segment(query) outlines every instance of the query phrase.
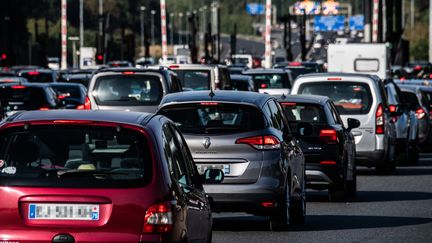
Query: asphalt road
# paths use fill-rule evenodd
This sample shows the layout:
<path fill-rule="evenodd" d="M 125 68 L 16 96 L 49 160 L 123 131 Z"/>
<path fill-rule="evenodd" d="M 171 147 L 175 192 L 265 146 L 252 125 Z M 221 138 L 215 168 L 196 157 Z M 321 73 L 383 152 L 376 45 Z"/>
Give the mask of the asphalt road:
<path fill-rule="evenodd" d="M 331 203 L 327 201 L 327 191 L 307 191 L 307 217 L 305 225 L 292 227 L 288 232 L 270 232 L 267 218 L 244 214 L 226 213 L 214 215 L 213 242 L 291 242 L 417 242 L 432 242 L 432 154 L 423 154 L 419 163 L 414 166 L 399 167 L 393 175 L 377 175 L 374 169 L 358 167 L 358 192 L 357 197 L 346 203 Z"/>

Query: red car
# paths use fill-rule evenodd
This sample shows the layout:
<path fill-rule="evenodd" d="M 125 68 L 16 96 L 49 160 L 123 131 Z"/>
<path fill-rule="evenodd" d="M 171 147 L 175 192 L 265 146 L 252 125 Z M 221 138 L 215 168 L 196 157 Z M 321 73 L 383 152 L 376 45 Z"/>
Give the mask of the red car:
<path fill-rule="evenodd" d="M 172 122 L 162 116 L 131 112 L 58 110 L 56 111 L 32 111 L 15 114 L 0 125 L 0 241 L 15 242 L 151 242 L 171 241 L 180 242 L 192 241 L 207 242 L 211 241 L 212 218 L 208 199 L 202 187 L 202 183 L 219 183 L 223 178 L 223 171 L 210 169 L 203 175 L 199 175 L 185 141 Z"/>

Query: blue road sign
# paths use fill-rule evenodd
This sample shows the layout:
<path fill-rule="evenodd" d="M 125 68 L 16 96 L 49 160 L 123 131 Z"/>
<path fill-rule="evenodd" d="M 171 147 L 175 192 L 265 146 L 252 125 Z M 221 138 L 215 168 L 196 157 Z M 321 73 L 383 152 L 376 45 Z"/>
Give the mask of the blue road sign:
<path fill-rule="evenodd" d="M 261 15 L 265 13 L 265 6 L 264 4 L 254 3 L 248 3 L 246 6 L 246 10 L 249 15 Z"/>
<path fill-rule="evenodd" d="M 356 16 L 351 16 L 349 20 L 349 26 L 350 30 L 355 30 L 359 31 L 364 30 L 364 15 L 354 15 Z"/>
<path fill-rule="evenodd" d="M 339 15 L 334 15 L 330 16 L 315 16 L 314 21 L 314 30 L 317 31 L 333 31 L 344 30 L 345 26 L 345 16 Z"/>

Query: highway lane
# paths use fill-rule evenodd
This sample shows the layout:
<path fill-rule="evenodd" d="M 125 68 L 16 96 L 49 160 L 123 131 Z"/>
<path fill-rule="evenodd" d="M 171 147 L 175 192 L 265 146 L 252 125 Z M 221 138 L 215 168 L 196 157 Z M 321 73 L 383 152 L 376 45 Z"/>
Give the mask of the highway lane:
<path fill-rule="evenodd" d="M 377 175 L 374 169 L 358 167 L 358 196 L 346 203 L 333 203 L 327 202 L 327 192 L 308 191 L 307 218 L 305 225 L 292 227 L 288 232 L 270 232 L 267 218 L 235 213 L 214 214 L 214 221 L 213 242 L 352 242 L 432 242 L 432 154 L 423 154 L 421 160 L 417 165 L 401 167 L 392 175 Z"/>

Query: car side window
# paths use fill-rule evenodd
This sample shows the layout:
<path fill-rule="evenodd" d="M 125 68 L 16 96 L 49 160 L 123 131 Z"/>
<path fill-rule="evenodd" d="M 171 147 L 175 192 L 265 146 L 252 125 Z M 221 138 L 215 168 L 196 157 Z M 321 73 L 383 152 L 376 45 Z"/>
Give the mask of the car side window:
<path fill-rule="evenodd" d="M 271 113 L 271 117 L 272 123 L 274 128 L 281 130 L 282 130 L 283 126 L 282 114 L 280 110 L 278 108 L 274 100 L 272 100 L 268 102 L 268 105 Z"/>
<path fill-rule="evenodd" d="M 176 75 L 172 73 L 170 74 L 172 89 L 173 92 L 181 92 L 182 90 L 180 81 Z"/>
<path fill-rule="evenodd" d="M 222 87 L 223 90 L 231 90 L 232 88 L 232 86 L 228 70 L 225 68 L 219 68 L 220 74 L 220 80 Z"/>
<path fill-rule="evenodd" d="M 328 102 L 328 105 L 330 109 L 333 119 L 335 123 L 343 126 L 343 123 L 337 110 L 337 109 L 333 103 L 333 102 L 329 101 L 331 102 Z"/>
<path fill-rule="evenodd" d="M 181 149 L 177 141 L 176 140 L 175 135 L 168 124 L 165 125 L 163 130 L 164 134 L 164 150 L 168 165 L 169 170 L 172 177 L 181 185 L 191 185 L 190 180 Z"/>

